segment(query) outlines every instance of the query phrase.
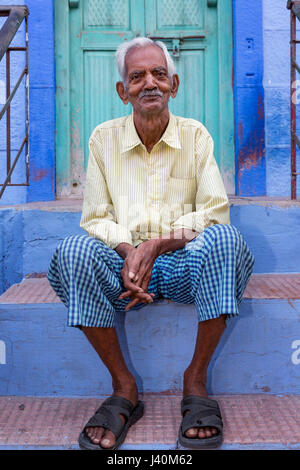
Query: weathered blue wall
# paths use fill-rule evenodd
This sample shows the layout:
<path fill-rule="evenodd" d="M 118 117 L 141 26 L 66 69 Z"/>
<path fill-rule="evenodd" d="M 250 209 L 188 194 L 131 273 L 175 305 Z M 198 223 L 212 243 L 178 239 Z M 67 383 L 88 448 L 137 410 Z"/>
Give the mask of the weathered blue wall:
<path fill-rule="evenodd" d="M 21 211 L 5 210 L 1 210 L 0 215 L 0 294 L 4 291 L 11 285 L 19 281 L 23 278 L 23 247 L 24 243 L 23 236 L 23 215 Z"/>
<path fill-rule="evenodd" d="M 266 151 L 267 173 L 267 194 L 271 196 L 290 196 L 290 186 L 291 182 L 290 175 L 290 43 L 290 11 L 286 9 L 287 0 L 263 0 L 263 7 L 264 31 L 264 74 L 265 108 Z M 300 36 L 300 23 L 297 19 L 297 27 L 298 39 Z M 300 104 L 298 108 L 297 118 L 300 119 Z M 299 186 L 299 177 L 298 180 L 298 190 L 297 192 L 298 198 L 300 193 Z M 296 77 L 299 81 L 300 76 Z"/>
<path fill-rule="evenodd" d="M 54 49 L 54 0 L 27 0 L 26 3 L 30 11 L 30 26 L 29 35 L 30 47 L 29 51 L 30 73 L 30 184 L 28 191 L 27 201 L 45 201 L 55 199 L 55 72 Z"/>
<path fill-rule="evenodd" d="M 242 196 L 258 196 L 266 194 L 266 174 L 265 151 L 264 118 L 264 91 L 262 83 L 263 77 L 263 28 L 262 1 L 252 1 L 250 5 L 248 0 L 233 0 L 234 24 L 234 94 L 235 128 L 236 194 Z"/>
<path fill-rule="evenodd" d="M 30 187 L 8 187 L 0 201 L 0 205 L 29 202 L 37 200 L 42 201 L 53 200 L 55 196 L 55 78 L 54 55 L 54 17 L 53 0 L 11 0 L 5 0 L 4 4 L 27 4 L 30 13 L 28 19 L 29 41 L 29 121 L 30 129 L 29 133 L 30 141 L 29 145 L 30 163 Z M 25 110 L 25 79 L 23 79 L 22 85 L 12 102 L 11 119 L 12 130 L 11 134 L 12 150 L 12 156 L 16 155 L 18 149 L 25 135 L 25 121 L 26 117 Z M 12 52 L 11 89 L 25 66 L 25 52 Z M 4 118 L 0 124 L 0 149 L 1 183 L 5 177 L 6 147 L 6 122 Z M 25 183 L 25 152 L 24 150 L 13 176 L 13 183 Z M 5 57 L 0 63 L 0 106 L 5 102 Z M 23 22 L 13 41 L 13 45 L 25 46 L 25 22 Z M 6 18 L 2 18 L 0 25 L 4 22 Z"/>

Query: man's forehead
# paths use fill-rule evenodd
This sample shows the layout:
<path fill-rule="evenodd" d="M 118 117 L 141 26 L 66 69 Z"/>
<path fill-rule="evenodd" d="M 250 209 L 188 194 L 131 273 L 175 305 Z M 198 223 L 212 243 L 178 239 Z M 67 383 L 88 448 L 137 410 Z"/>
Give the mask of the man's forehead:
<path fill-rule="evenodd" d="M 166 58 L 161 48 L 155 45 L 151 45 L 146 47 L 135 47 L 129 50 L 126 56 L 125 60 L 127 71 L 128 69 L 143 68 L 149 66 L 158 67 L 162 67 L 167 68 Z"/>

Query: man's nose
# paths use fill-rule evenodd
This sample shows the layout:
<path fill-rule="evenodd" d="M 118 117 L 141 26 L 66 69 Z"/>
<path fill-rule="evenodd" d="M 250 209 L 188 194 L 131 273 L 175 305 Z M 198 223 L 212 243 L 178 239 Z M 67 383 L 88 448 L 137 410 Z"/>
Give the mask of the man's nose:
<path fill-rule="evenodd" d="M 155 80 L 152 74 L 151 73 L 147 73 L 145 79 L 145 88 L 148 89 L 152 89 L 157 87 Z"/>

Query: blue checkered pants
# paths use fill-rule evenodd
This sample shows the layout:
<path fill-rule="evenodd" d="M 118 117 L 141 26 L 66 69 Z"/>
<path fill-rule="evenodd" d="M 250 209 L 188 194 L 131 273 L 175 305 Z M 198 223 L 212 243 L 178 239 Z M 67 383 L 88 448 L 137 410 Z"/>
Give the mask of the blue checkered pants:
<path fill-rule="evenodd" d="M 205 321 L 226 314 L 230 316 L 237 315 L 244 291 L 253 269 L 254 258 L 241 234 L 233 225 L 218 224 L 207 228 L 197 237 L 181 249 L 159 256 L 155 262 L 148 291 L 155 294 L 154 302 L 164 298 L 175 302 L 195 305 L 199 321 Z M 84 235 L 68 237 L 58 246 L 52 258 L 48 274 L 49 281 L 56 293 L 68 309 L 68 326 L 113 327 L 117 312 L 122 312 L 131 299 L 117 299 L 124 290 L 121 274 L 124 260 L 112 249 L 99 240 Z M 147 304 L 140 303 L 132 309 L 138 309 Z"/>

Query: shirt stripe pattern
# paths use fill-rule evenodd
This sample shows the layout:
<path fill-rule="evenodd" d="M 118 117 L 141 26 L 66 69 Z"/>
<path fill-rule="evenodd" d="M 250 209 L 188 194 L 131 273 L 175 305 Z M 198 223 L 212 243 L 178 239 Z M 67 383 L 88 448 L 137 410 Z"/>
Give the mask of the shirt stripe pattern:
<path fill-rule="evenodd" d="M 230 224 L 229 203 L 220 172 L 213 153 L 214 149 L 212 138 L 205 127 L 198 121 L 175 116 L 170 112 L 169 124 L 161 138 L 149 154 L 137 134 L 132 115 L 108 121 L 96 127 L 89 140 L 90 155 L 87 170 L 81 226 L 91 236 L 100 240 L 112 248 L 123 242 L 136 246 L 143 241 L 183 228 L 191 229 L 200 232 L 206 228 L 215 224 Z"/>

